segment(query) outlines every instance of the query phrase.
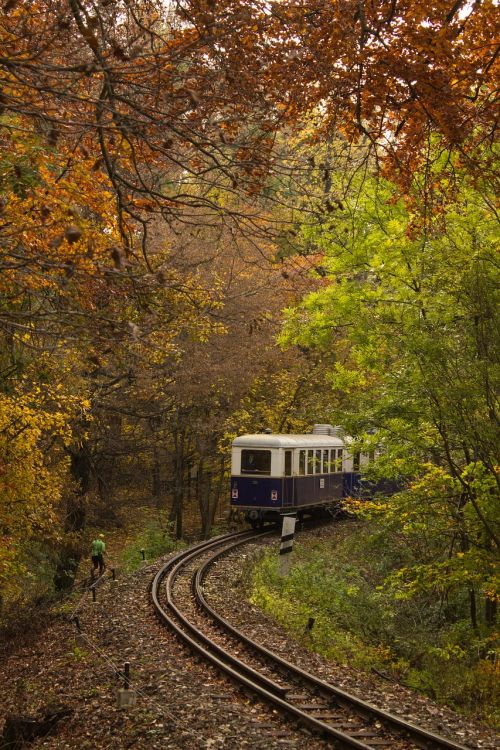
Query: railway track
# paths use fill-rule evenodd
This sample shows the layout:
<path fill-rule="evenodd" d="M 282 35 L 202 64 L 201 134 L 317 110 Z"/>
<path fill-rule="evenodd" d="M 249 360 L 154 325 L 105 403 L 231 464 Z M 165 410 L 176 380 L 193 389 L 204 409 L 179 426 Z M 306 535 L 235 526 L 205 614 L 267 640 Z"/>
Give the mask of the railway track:
<path fill-rule="evenodd" d="M 257 532 L 248 531 L 225 535 L 203 542 L 171 559 L 155 576 L 152 586 L 152 600 L 159 618 L 196 652 L 234 680 L 244 689 L 258 695 L 261 699 L 293 717 L 297 722 L 318 734 L 338 748 L 356 748 L 360 750 L 376 750 L 395 747 L 405 750 L 418 747 L 430 750 L 468 750 L 464 746 L 430 732 L 376 707 L 306 672 L 265 648 L 240 631 L 219 615 L 205 598 L 203 583 L 211 568 L 217 561 L 240 546 L 254 542 L 274 532 L 265 530 Z"/>

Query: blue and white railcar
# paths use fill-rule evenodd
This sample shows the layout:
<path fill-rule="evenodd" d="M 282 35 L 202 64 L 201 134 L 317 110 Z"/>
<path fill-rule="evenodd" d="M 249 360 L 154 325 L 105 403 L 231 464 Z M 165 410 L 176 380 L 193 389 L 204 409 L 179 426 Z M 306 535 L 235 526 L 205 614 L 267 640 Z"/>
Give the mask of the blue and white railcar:
<path fill-rule="evenodd" d="M 312 434 L 270 434 L 264 433 L 244 435 L 236 438 L 232 443 L 231 508 L 245 510 L 248 520 L 255 521 L 292 511 L 305 512 L 317 507 L 338 504 L 347 495 L 352 494 L 359 482 L 361 464 L 365 462 L 365 457 L 358 454 L 351 456 L 346 449 L 346 444 L 338 429 L 327 425 L 316 425 Z"/>

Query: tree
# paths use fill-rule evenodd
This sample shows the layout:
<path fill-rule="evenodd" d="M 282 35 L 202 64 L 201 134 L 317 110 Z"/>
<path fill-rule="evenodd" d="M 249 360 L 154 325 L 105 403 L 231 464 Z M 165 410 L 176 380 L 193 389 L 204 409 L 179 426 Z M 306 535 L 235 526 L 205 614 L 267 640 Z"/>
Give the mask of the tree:
<path fill-rule="evenodd" d="M 469 483 L 457 436 L 465 413 L 468 433 L 480 436 L 486 487 L 491 478 L 490 443 L 484 421 L 484 394 L 492 382 L 489 317 L 473 307 L 490 285 L 490 259 L 456 270 L 475 241 L 483 248 L 489 220 L 474 196 L 469 206 L 477 237 L 461 224 L 459 209 L 444 213 L 446 201 L 466 201 L 462 188 L 464 168 L 477 181 L 466 188 L 491 206 L 494 52 L 492 42 L 494 4 L 395 2 L 317 4 L 311 0 L 266 5 L 250 0 L 185 0 L 166 5 L 159 0 L 5 0 L 0 31 L 0 293 L 0 390 L 8 416 L 13 395 L 34 392 L 52 376 L 62 398 L 26 412 L 27 423 L 53 419 L 62 403 L 91 404 L 65 418 L 69 437 L 50 443 L 41 429 L 32 440 L 33 454 L 59 463 L 53 479 L 58 504 L 63 473 L 74 487 L 59 507 L 61 538 L 80 534 L 90 496 L 97 493 L 96 507 L 110 509 L 151 470 L 156 503 L 161 504 L 167 478 L 161 464 L 172 466 L 172 518 L 182 534 L 185 490 L 197 465 L 196 494 L 206 533 L 221 494 L 225 468 L 217 451 L 240 421 L 257 428 L 264 419 L 278 429 L 300 425 L 320 408 L 325 373 L 335 355 L 336 407 L 348 407 L 347 389 L 361 401 L 360 383 L 368 384 L 380 411 L 393 409 L 397 372 L 384 383 L 383 366 L 404 362 L 399 384 L 409 403 L 427 404 L 422 416 L 431 437 L 422 444 L 426 456 L 437 432 L 453 481 Z M 451 375 L 460 397 L 449 404 L 445 388 L 430 396 L 430 380 L 418 374 L 446 364 L 432 345 L 432 335 L 441 332 L 458 364 L 468 360 L 457 342 L 483 346 L 479 368 L 466 367 L 469 394 L 477 392 L 475 413 Z M 309 317 L 316 303 L 314 334 L 297 331 L 301 354 L 275 354 L 274 339 L 283 303 L 292 304 L 299 289 L 320 289 L 305 305 Z M 438 317 L 440 292 L 443 304 L 457 300 L 467 321 L 478 319 L 477 329 Z M 369 175 L 378 169 L 397 180 L 407 200 L 400 204 L 386 183 L 370 188 Z M 347 329 L 324 314 L 330 296 L 344 316 L 354 316 Z M 435 398 L 446 415 L 446 435 L 441 433 L 430 405 Z M 61 541 L 60 581 L 74 549 Z M 371 326 L 372 307 L 380 317 L 368 336 L 362 332 L 356 316 Z M 369 240 L 388 245 L 386 268 Z M 328 283 L 330 272 L 340 279 L 335 295 Z M 388 327 L 398 333 L 393 342 L 383 336 Z M 439 287 L 442 264 L 449 285 Z M 443 256 L 433 261 L 434 243 Z M 396 295 L 391 305 L 381 294 Z M 367 179 L 367 194 L 357 196 Z"/>
<path fill-rule="evenodd" d="M 498 266 L 494 248 L 498 221 L 486 186 L 473 186 L 465 174 L 455 204 L 444 209 L 440 197 L 449 157 L 444 154 L 433 172 L 434 190 L 427 195 L 425 211 L 398 197 L 395 187 L 380 180 L 364 181 L 362 193 L 353 186 L 341 213 L 318 229 L 308 227 L 304 233 L 325 250 L 330 285 L 308 297 L 300 308 L 290 311 L 287 338 L 295 343 L 325 351 L 332 347 L 337 358 L 329 379 L 335 392 L 346 395 L 347 414 L 337 416 L 354 434 L 364 436 L 362 443 L 368 450 L 380 445 L 384 450 L 379 462 L 379 474 L 406 483 L 408 489 L 379 507 L 384 514 L 398 518 L 408 539 L 428 538 L 429 545 L 419 567 L 400 572 L 398 582 L 407 579 L 409 588 L 438 585 L 442 590 L 459 585 L 470 589 L 472 623 L 476 623 L 475 590 L 481 590 L 491 602 L 496 597 L 494 573 L 500 539 L 497 514 L 498 486 Z"/>
<path fill-rule="evenodd" d="M 115 265 L 123 265 L 128 257 L 148 263 L 147 248 L 151 216 L 157 215 L 168 221 L 181 216 L 188 222 L 193 211 L 204 210 L 207 220 L 215 221 L 221 211 L 230 215 L 217 193 L 234 190 L 232 183 L 241 179 L 250 185 L 269 150 L 268 135 L 251 127 L 250 109 L 239 96 L 232 103 L 224 75 L 207 63 L 207 41 L 199 30 L 176 22 L 160 3 L 149 0 L 97 3 L 79 0 L 42 0 L 37 2 L 7 2 L 0 41 L 4 50 L 0 75 L 4 128 L 59 149 L 64 167 L 64 179 L 76 186 L 82 174 L 81 161 L 99 181 L 102 171 L 112 191 L 120 242 L 115 251 Z"/>
<path fill-rule="evenodd" d="M 498 22 L 495 2 L 488 0 L 479 3 L 403 0 L 378 0 L 371 3 L 348 0 L 319 3 L 315 0 L 296 0 L 264 6 L 258 2 L 183 0 L 177 4 L 180 15 L 203 35 L 214 60 L 223 64 L 237 79 L 242 91 L 259 88 L 281 113 L 281 122 L 291 123 L 319 105 L 324 117 L 318 117 L 318 137 L 337 132 L 354 142 L 361 136 L 381 160 L 387 175 L 397 176 L 405 189 L 410 186 L 412 173 L 426 158 L 426 144 L 431 133 L 442 137 L 444 147 L 461 153 L 471 169 L 478 171 L 488 169 L 488 154 L 477 146 L 494 140 L 496 124 L 495 84 L 498 48 L 494 40 Z"/>
<path fill-rule="evenodd" d="M 0 587 L 1 597 L 0 624 L 4 624 L 7 617 L 21 602 L 28 601 L 34 590 L 39 597 L 46 585 L 36 573 L 36 566 L 45 567 L 44 574 L 55 560 L 53 552 L 64 539 L 63 496 L 70 491 L 67 482 L 68 459 L 61 445 L 71 443 L 73 438 L 71 424 L 76 415 L 89 408 L 89 403 L 84 400 L 69 396 L 65 393 L 61 383 L 43 384 L 33 387 L 20 383 L 12 395 L 0 394 L 0 533 L 2 541 L 0 553 Z"/>

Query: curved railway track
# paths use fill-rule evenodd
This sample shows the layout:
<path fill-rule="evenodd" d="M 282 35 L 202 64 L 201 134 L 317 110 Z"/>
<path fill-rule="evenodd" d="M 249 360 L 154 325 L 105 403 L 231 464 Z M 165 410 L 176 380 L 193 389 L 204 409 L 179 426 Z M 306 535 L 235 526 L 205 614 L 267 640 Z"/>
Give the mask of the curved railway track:
<path fill-rule="evenodd" d="M 246 690 L 258 695 L 266 702 L 294 717 L 296 721 L 317 733 L 337 747 L 369 750 L 398 747 L 404 750 L 417 747 L 432 750 L 468 750 L 464 746 L 430 732 L 376 707 L 306 672 L 265 648 L 244 634 L 217 613 L 205 598 L 202 584 L 211 567 L 222 557 L 241 545 L 253 542 L 274 532 L 267 530 L 248 531 L 225 535 L 201 543 L 177 555 L 158 571 L 152 583 L 153 604 L 160 619 L 196 652 L 230 677 Z"/>

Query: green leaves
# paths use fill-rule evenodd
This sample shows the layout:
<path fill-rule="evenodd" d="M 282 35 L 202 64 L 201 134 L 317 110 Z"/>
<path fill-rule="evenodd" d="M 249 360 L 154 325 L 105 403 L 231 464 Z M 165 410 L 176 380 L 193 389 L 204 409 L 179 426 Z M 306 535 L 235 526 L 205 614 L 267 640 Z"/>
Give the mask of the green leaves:
<path fill-rule="evenodd" d="M 418 590 L 476 589 L 491 598 L 499 587 L 492 572 L 499 545 L 498 496 L 498 451 L 499 319 L 497 238 L 498 222 L 487 187 L 472 185 L 466 174 L 455 173 L 456 198 L 445 206 L 441 199 L 441 160 L 436 159 L 433 176 L 415 174 L 412 197 L 403 201 L 389 183 L 370 177 L 361 185 L 354 175 L 350 193 L 344 201 L 345 211 L 330 224 L 306 228 L 308 238 L 323 249 L 331 282 L 309 297 L 296 309 L 289 312 L 282 339 L 328 355 L 332 349 L 337 356 L 329 374 L 333 402 L 341 392 L 347 410 L 334 417 L 358 438 L 359 448 L 373 449 L 373 431 L 382 454 L 372 474 L 404 481 L 408 489 L 373 509 L 389 526 L 395 524 L 414 551 L 415 563 L 395 573 L 391 580 L 401 596 L 414 596 Z"/>

